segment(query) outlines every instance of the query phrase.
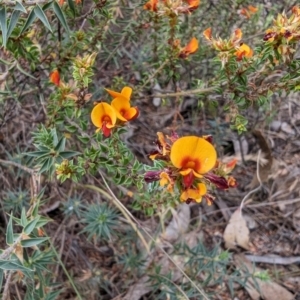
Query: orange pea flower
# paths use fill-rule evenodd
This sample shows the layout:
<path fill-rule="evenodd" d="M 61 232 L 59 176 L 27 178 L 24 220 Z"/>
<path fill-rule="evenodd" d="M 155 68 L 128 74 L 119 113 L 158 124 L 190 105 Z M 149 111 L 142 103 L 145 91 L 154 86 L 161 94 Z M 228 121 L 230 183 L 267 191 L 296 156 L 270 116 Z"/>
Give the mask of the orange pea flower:
<path fill-rule="evenodd" d="M 115 125 L 117 118 L 116 112 L 112 106 L 104 102 L 101 102 L 94 107 L 91 113 L 91 119 L 93 124 L 99 128 L 95 131 L 97 132 L 101 130 L 102 130 L 103 134 L 105 137 L 109 137 L 111 133 L 111 130 Z"/>
<path fill-rule="evenodd" d="M 184 191 L 183 192 L 180 197 L 180 200 L 185 202 L 190 200 L 191 199 L 195 200 L 198 204 L 199 203 L 202 201 L 202 196 L 204 196 L 207 192 L 207 188 L 205 184 L 203 183 L 198 183 L 196 188 L 189 188 Z"/>
<path fill-rule="evenodd" d="M 189 6 L 188 5 L 189 11 L 190 12 L 191 12 L 198 8 L 198 7 L 200 4 L 200 0 L 186 0 L 186 2 L 187 2 Z"/>
<path fill-rule="evenodd" d="M 212 30 L 210 26 L 209 28 L 208 28 L 205 30 L 204 30 L 203 34 L 205 38 L 209 41 L 213 40 L 212 39 Z"/>
<path fill-rule="evenodd" d="M 125 122 L 128 121 L 130 121 L 138 117 L 139 113 L 139 111 L 137 107 L 132 107 L 130 106 L 130 102 L 126 100 L 125 101 L 123 97 L 118 97 L 112 100 L 111 106 L 115 109 L 116 113 L 118 119 Z"/>
<path fill-rule="evenodd" d="M 142 7 L 146 10 L 153 11 L 153 12 L 157 12 L 158 10 L 157 6 L 158 2 L 158 0 L 150 0 Z"/>
<path fill-rule="evenodd" d="M 114 91 L 109 89 L 104 89 L 114 98 L 122 98 L 124 100 L 130 101 L 130 99 L 132 92 L 132 88 L 126 86 L 122 89 L 121 93 L 117 92 Z"/>
<path fill-rule="evenodd" d="M 55 70 L 54 71 L 50 73 L 50 82 L 51 82 L 57 86 L 59 86 L 60 82 L 60 75 L 58 70 L 57 69 Z"/>
<path fill-rule="evenodd" d="M 185 187 L 190 187 L 193 182 L 195 177 L 202 178 L 204 174 L 211 170 L 215 165 L 217 160 L 217 156 L 216 151 L 213 145 L 206 140 L 195 136 L 188 136 L 177 139 L 171 147 L 170 159 L 172 163 L 176 168 L 180 169 L 180 173 L 184 178 L 184 183 Z"/>
<path fill-rule="evenodd" d="M 121 93 L 113 91 L 113 90 L 106 89 L 107 92 L 114 98 L 112 101 L 111 106 L 115 109 L 116 113 L 118 119 L 125 122 L 128 121 L 132 120 L 138 117 L 139 113 L 139 111 L 137 107 L 131 107 L 130 104 L 130 99 L 132 92 L 132 88 L 126 86 L 122 89 Z"/>
<path fill-rule="evenodd" d="M 246 18 L 250 19 L 252 15 L 256 13 L 258 10 L 258 8 L 254 6 L 250 5 L 246 8 L 242 8 L 240 12 L 240 14 L 244 15 Z"/>
<path fill-rule="evenodd" d="M 237 60 L 241 60 L 243 57 L 250 58 L 253 56 L 253 51 L 247 44 L 243 43 L 241 45 L 235 53 L 235 54 L 237 58 Z"/>
<path fill-rule="evenodd" d="M 189 56 L 191 54 L 195 53 L 198 49 L 198 41 L 194 36 L 187 45 L 180 51 L 179 56 L 181 58 L 185 58 Z"/>

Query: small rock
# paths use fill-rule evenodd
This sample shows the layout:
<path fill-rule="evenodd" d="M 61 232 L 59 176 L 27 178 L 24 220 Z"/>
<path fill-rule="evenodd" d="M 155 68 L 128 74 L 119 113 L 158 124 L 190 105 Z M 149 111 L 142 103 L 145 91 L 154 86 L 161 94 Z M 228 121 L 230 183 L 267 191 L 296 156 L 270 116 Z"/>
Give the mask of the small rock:
<path fill-rule="evenodd" d="M 161 104 L 161 98 L 156 97 L 154 98 L 153 99 L 153 104 L 155 107 L 159 107 Z M 153 89 L 153 91 L 154 93 L 161 90 L 161 88 L 159 84 L 157 83 L 156 83 Z"/>
<path fill-rule="evenodd" d="M 284 132 L 288 134 L 295 135 L 295 131 L 288 123 L 284 122 L 283 122 L 281 126 L 281 130 Z"/>
<path fill-rule="evenodd" d="M 278 132 L 279 131 L 282 124 L 282 122 L 275 120 L 271 122 L 270 127 L 271 130 L 274 131 Z"/>

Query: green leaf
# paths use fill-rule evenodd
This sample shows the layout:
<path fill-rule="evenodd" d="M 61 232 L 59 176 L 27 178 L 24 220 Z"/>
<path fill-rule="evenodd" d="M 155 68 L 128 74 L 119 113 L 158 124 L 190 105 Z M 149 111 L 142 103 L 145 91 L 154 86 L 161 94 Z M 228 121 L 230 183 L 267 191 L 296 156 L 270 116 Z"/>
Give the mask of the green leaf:
<path fill-rule="evenodd" d="M 2 7 L 2 9 L 0 9 L 0 25 L 2 33 L 2 44 L 5 48 L 6 47 L 7 39 L 7 22 L 6 7 Z"/>
<path fill-rule="evenodd" d="M 86 143 L 90 142 L 90 138 L 88 137 L 77 136 L 77 138 L 84 144 L 88 144 Z"/>
<path fill-rule="evenodd" d="M 49 2 L 43 5 L 42 10 L 45 11 L 52 7 L 53 5 L 52 6 L 52 2 L 53 1 Z"/>
<path fill-rule="evenodd" d="M 41 7 L 37 4 L 34 9 L 34 11 L 36 15 L 48 29 L 51 33 L 53 32 L 50 24 L 49 23 L 49 22 L 44 12 Z"/>
<path fill-rule="evenodd" d="M 38 151 L 28 152 L 24 154 L 31 157 L 38 157 L 40 159 L 42 158 L 50 155 L 50 151 L 48 150 L 46 151 Z"/>
<path fill-rule="evenodd" d="M 36 225 L 38 222 L 40 218 L 40 216 L 37 216 L 37 217 L 29 222 L 25 227 L 23 231 L 25 234 L 29 235 L 33 230 L 36 226 Z"/>
<path fill-rule="evenodd" d="M 18 1 L 16 1 L 16 7 L 15 5 L 14 10 L 16 10 L 20 11 L 24 13 L 27 13 L 26 9 L 24 9 L 26 8 L 22 5 L 23 4 Z"/>
<path fill-rule="evenodd" d="M 82 154 L 80 152 L 72 151 L 64 151 L 59 153 L 60 157 L 64 158 L 62 159 L 67 159 L 72 157 L 75 156 Z"/>
<path fill-rule="evenodd" d="M 7 245 L 12 245 L 14 241 L 13 233 L 12 220 L 12 215 L 10 215 L 10 218 L 7 226 L 6 235 L 6 241 Z"/>
<path fill-rule="evenodd" d="M 24 228 L 26 226 L 28 222 L 27 221 L 26 214 L 24 206 L 22 209 L 21 216 L 21 224 Z"/>
<path fill-rule="evenodd" d="M 56 15 L 62 25 L 65 29 L 68 34 L 70 34 L 70 31 L 64 14 L 59 5 L 55 0 L 53 3 L 53 8 Z"/>
<path fill-rule="evenodd" d="M 32 10 L 29 15 L 25 24 L 20 33 L 21 36 L 30 26 L 34 21 L 36 19 L 36 15 L 34 11 L 35 10 Z"/>
<path fill-rule="evenodd" d="M 74 1 L 73 0 L 69 0 L 67 1 L 70 8 L 73 14 L 73 17 L 75 17 L 76 13 L 75 4 L 74 6 Z"/>
<path fill-rule="evenodd" d="M 57 144 L 54 149 L 54 151 L 59 152 L 64 150 L 65 146 L 66 138 L 64 137 L 62 137 Z"/>
<path fill-rule="evenodd" d="M 38 228 L 42 227 L 47 224 L 47 223 L 51 221 L 51 219 L 46 217 L 42 217 L 44 216 L 40 217 L 36 225 L 36 228 Z"/>
<path fill-rule="evenodd" d="M 49 171 L 50 168 L 53 163 L 53 160 L 50 158 L 49 158 L 45 160 L 40 170 L 39 169 L 39 173 L 43 173 L 44 172 Z"/>
<path fill-rule="evenodd" d="M 30 269 L 25 267 L 22 265 L 14 261 L 12 261 L 0 260 L 0 269 L 5 270 L 14 270 L 27 271 L 32 271 L 30 272 L 34 271 Z"/>
<path fill-rule="evenodd" d="M 30 247 L 35 246 L 44 242 L 48 240 L 50 238 L 46 237 L 42 237 L 38 238 L 32 238 L 24 240 L 21 241 L 22 248 L 23 247 Z"/>
<path fill-rule="evenodd" d="M 19 17 L 21 13 L 21 11 L 15 10 L 12 14 L 10 18 L 10 21 L 8 27 L 7 34 L 7 38 L 9 38 L 18 21 Z"/>
<path fill-rule="evenodd" d="M 37 78 L 36 78 L 29 73 L 24 70 L 20 65 L 21 64 L 17 63 L 16 66 L 19 71 L 25 75 L 35 80 L 37 80 Z"/>

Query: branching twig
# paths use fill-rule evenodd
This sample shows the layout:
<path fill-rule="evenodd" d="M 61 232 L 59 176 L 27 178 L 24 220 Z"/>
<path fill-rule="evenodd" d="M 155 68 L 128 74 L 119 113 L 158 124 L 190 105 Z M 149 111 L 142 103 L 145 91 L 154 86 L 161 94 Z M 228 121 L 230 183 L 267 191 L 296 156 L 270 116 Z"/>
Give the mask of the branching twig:
<path fill-rule="evenodd" d="M 7 276 L 5 284 L 3 293 L 2 300 L 10 299 L 9 292 L 9 288 L 12 276 L 12 271 L 9 271 L 9 272 Z"/>

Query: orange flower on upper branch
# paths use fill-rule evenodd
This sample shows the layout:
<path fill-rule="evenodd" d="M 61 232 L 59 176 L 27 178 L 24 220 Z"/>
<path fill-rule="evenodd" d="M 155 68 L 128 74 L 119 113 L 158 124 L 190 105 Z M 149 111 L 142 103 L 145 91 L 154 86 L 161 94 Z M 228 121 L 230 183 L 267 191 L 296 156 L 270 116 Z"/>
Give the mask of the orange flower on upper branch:
<path fill-rule="evenodd" d="M 114 98 L 122 98 L 124 100 L 130 101 L 130 99 L 132 92 L 132 88 L 125 86 L 120 93 L 109 89 L 104 89 Z"/>
<path fill-rule="evenodd" d="M 258 10 L 258 8 L 254 6 L 250 5 L 246 8 L 242 8 L 240 11 L 240 14 L 245 16 L 246 18 L 250 19 L 252 15 L 254 15 Z"/>
<path fill-rule="evenodd" d="M 183 4 L 185 2 L 189 5 L 188 6 L 184 6 L 180 7 L 177 8 L 177 11 L 183 13 L 190 13 L 197 9 L 198 8 L 200 4 L 200 0 L 188 0 L 184 1 L 183 0 Z"/>
<path fill-rule="evenodd" d="M 142 7 L 146 10 L 152 11 L 155 12 L 159 11 L 158 10 L 158 6 L 157 8 L 158 2 L 158 0 L 150 0 Z"/>
<path fill-rule="evenodd" d="M 132 93 L 132 89 L 131 88 L 126 86 L 122 89 L 121 93 L 117 92 L 107 89 L 105 90 L 114 98 L 112 101 L 111 106 L 115 109 L 116 113 L 118 119 L 125 122 L 128 121 L 132 120 L 138 117 L 139 113 L 139 111 L 137 107 L 131 107 L 130 104 L 130 98 Z"/>
<path fill-rule="evenodd" d="M 56 68 L 54 71 L 50 73 L 50 82 L 51 82 L 57 86 L 59 86 L 60 82 L 60 75 L 58 70 Z"/>
<path fill-rule="evenodd" d="M 228 59 L 234 55 L 240 60 L 244 57 L 249 58 L 253 56 L 253 51 L 247 44 L 241 43 L 242 35 L 243 35 L 241 29 L 236 29 L 231 36 L 230 39 L 213 38 L 211 28 L 207 28 L 203 33 L 206 40 L 211 44 L 213 48 L 219 52 L 218 56 L 221 61 L 223 67 L 228 61 Z"/>
<path fill-rule="evenodd" d="M 118 97 L 112 101 L 111 106 L 115 109 L 116 113 L 118 119 L 125 122 L 128 121 L 130 121 L 138 117 L 139 113 L 139 111 L 137 107 L 132 107 L 130 106 L 130 102 Z"/>
<path fill-rule="evenodd" d="M 116 113 L 112 106 L 104 102 L 101 102 L 94 107 L 91 113 L 91 119 L 93 124 L 98 128 L 95 132 L 101 131 L 105 137 L 109 137 L 111 133 L 112 128 L 114 127 L 116 123 L 117 117 Z"/>
<path fill-rule="evenodd" d="M 267 41 L 271 43 L 276 39 L 276 44 L 288 43 L 292 41 L 296 41 L 300 39 L 300 11 L 299 7 L 295 6 L 292 9 L 292 13 L 289 19 L 285 13 L 279 14 L 276 19 L 274 19 L 272 27 L 266 30 L 266 33 L 264 37 L 264 41 Z"/>
<path fill-rule="evenodd" d="M 274 19 L 272 27 L 266 30 L 266 33 L 263 39 L 265 41 L 272 45 L 272 46 L 280 55 L 283 61 L 290 61 L 293 59 L 296 49 L 297 43 L 300 39 L 300 10 L 298 6 L 296 6 L 291 9 L 293 10 L 289 18 L 285 13 L 279 14 L 276 19 Z"/>
<path fill-rule="evenodd" d="M 59 5 L 62 6 L 64 4 L 65 0 L 59 0 Z M 75 0 L 76 5 L 77 4 L 81 3 L 81 0 Z"/>
<path fill-rule="evenodd" d="M 184 177 L 184 186 L 188 189 L 192 184 L 195 177 L 202 178 L 204 174 L 211 170 L 214 166 L 216 162 L 217 156 L 216 151 L 212 144 L 205 139 L 194 136 L 187 136 L 178 139 L 175 141 L 171 148 L 170 158 L 172 163 L 175 167 L 179 169 L 180 174 Z"/>
<path fill-rule="evenodd" d="M 184 13 L 190 13 L 197 9 L 200 3 L 200 0 L 164 0 L 160 1 L 156 0 L 150 0 L 144 5 L 143 9 L 151 11 L 157 13 L 161 15 L 169 16 L 173 14 Z"/>
<path fill-rule="evenodd" d="M 186 58 L 190 55 L 194 53 L 198 50 L 198 41 L 194 36 L 187 45 L 180 51 L 179 56 L 181 58 Z"/>
<path fill-rule="evenodd" d="M 250 58 L 253 56 L 253 51 L 247 44 L 243 43 L 239 46 L 239 47 L 235 53 L 235 54 L 237 58 L 237 60 L 241 60 L 243 57 Z"/>

